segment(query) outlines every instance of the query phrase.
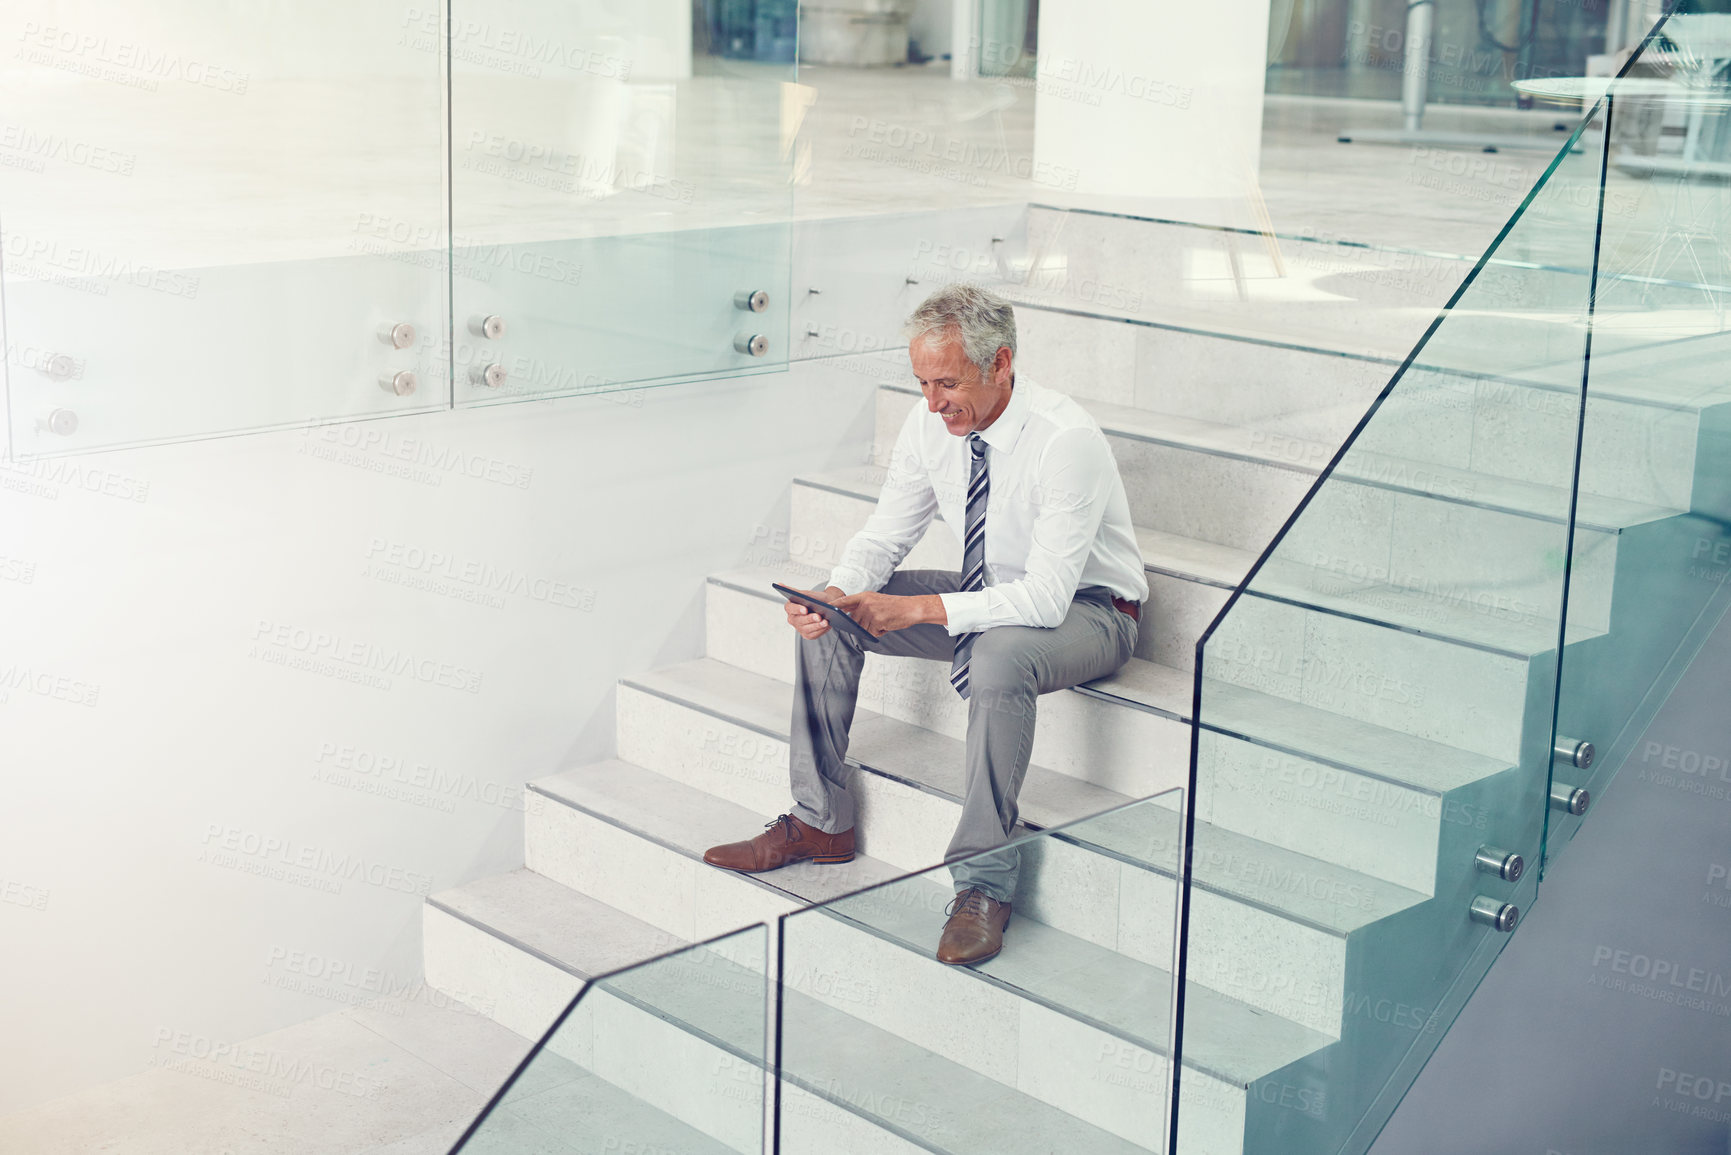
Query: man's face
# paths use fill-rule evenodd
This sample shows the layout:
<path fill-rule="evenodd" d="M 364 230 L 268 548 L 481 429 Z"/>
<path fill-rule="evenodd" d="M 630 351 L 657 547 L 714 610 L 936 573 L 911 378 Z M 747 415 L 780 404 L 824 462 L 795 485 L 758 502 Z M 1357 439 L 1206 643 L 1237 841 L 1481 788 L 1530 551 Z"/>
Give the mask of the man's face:
<path fill-rule="evenodd" d="M 942 415 L 948 433 L 960 437 L 988 427 L 1007 405 L 1011 391 L 1011 353 L 1007 347 L 1001 347 L 988 375 L 983 375 L 965 356 L 961 341 L 952 332 L 950 336 L 935 335 L 930 339 L 915 339 L 909 346 L 910 360 L 930 411 Z"/>

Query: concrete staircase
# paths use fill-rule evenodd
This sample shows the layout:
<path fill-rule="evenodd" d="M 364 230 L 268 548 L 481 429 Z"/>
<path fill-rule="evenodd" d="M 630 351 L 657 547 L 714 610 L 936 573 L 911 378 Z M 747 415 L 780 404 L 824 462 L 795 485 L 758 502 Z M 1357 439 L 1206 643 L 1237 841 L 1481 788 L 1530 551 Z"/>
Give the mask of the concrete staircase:
<path fill-rule="evenodd" d="M 897 878 L 903 881 L 785 921 L 780 955 L 762 926 L 597 986 L 549 1042 L 542 1082 L 515 1097 L 556 1102 L 558 1078 L 605 1081 L 607 1106 L 567 1131 L 681 1151 L 759 1151 L 770 975 L 784 979 L 780 1149 L 789 1152 L 1141 1152 L 1162 1150 L 1180 811 L 1167 795 L 1188 776 L 1195 641 L 1297 504 L 1388 374 L 1378 355 L 1190 328 L 1071 304 L 1021 308 L 1025 373 L 1081 399 L 1107 431 L 1129 494 L 1151 586 L 1135 657 L 1113 677 L 1044 697 L 1021 809 L 1032 842 L 1004 954 L 977 969 L 945 969 L 931 958 L 949 889 L 938 863 L 958 815 L 965 711 L 936 663 L 869 657 L 851 748 L 861 856 L 854 863 L 739 877 L 702 864 L 704 847 L 745 837 L 785 809 L 793 646 L 771 580 L 820 579 L 876 501 L 884 452 L 918 391 L 894 382 L 878 389 L 876 443 L 857 467 L 793 481 L 788 562 L 716 574 L 706 584 L 706 657 L 623 679 L 617 693 L 617 757 L 530 783 L 524 869 L 431 896 L 424 911 L 428 982 L 473 999 L 511 1029 L 538 1038 L 588 978 Z M 1210 643 L 1200 752 L 1180 1143 L 1182 1155 L 1360 1150 L 1436 1042 L 1503 939 L 1466 916 L 1475 894 L 1526 903 L 1534 881 L 1502 883 L 1474 870 L 1473 855 L 1485 843 L 1534 852 L 1533 767 L 1549 765 L 1548 671 L 1556 664 L 1556 545 L 1568 495 L 1553 475 L 1524 475 L 1508 444 L 1552 445 L 1573 419 L 1557 370 L 1509 382 L 1438 373 L 1396 396 Z M 1725 413 L 1721 391 L 1655 382 L 1650 359 L 1631 352 L 1588 411 L 1589 468 L 1579 511 L 1569 645 L 1615 654 L 1630 536 L 1689 509 L 1696 439 Z M 940 525 L 904 564 L 958 567 L 958 545 Z M 1126 255 L 1115 284 L 1161 266 L 1149 245 L 1116 248 L 1105 234 L 1089 242 Z M 864 356 L 864 371 L 905 379 L 904 355 Z M 1021 226 L 1033 233 L 1057 227 L 1037 210 Z M 1471 981 L 1439 980 L 1445 958 Z M 1386 341 L 1410 322 L 1381 317 Z M 1450 582 L 1496 597 L 1452 596 Z"/>

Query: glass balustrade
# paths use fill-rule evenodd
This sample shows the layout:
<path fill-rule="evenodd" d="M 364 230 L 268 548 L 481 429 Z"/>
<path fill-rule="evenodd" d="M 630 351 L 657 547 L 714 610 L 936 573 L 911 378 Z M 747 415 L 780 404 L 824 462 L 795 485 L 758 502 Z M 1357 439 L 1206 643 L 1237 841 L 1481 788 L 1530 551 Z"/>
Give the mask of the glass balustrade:
<path fill-rule="evenodd" d="M 1425 324 L 1474 265 L 1474 258 L 1451 247 L 1456 240 L 1439 229 L 1433 246 L 1377 241 L 1320 227 L 1276 228 L 1259 201 L 1251 201 L 1246 217 L 1263 216 L 1239 226 L 1204 225 L 1150 213 L 1116 212 L 1037 201 L 1030 205 L 1026 238 L 1007 259 L 1006 288 L 1021 304 L 1122 318 L 1162 330 L 1153 340 L 1181 339 L 1186 332 L 1204 332 L 1242 340 L 1326 350 L 1337 356 L 1382 361 L 1392 370 L 1423 333 Z"/>
<path fill-rule="evenodd" d="M 23 458 L 343 419 L 382 416 L 785 367 L 789 353 L 790 201 L 794 146 L 808 102 L 795 82 L 791 18 L 754 22 L 750 37 L 695 10 L 539 3 L 351 6 L 237 13 L 215 23 L 186 3 L 138 7 L 98 0 L 72 7 L 34 2 L 20 7 L 18 48 L 0 67 L 0 89 L 14 113 L 0 150 L 0 228 L 11 452 Z"/>
<path fill-rule="evenodd" d="M 578 1152 L 639 1149 L 698 1152 L 922 1150 L 957 1155 L 1025 1149 L 1131 1153 L 1164 1149 L 1173 1047 L 1175 933 L 1184 823 L 1183 791 L 1174 790 L 1103 814 L 1019 837 L 1023 876 L 1000 956 L 971 967 L 945 966 L 933 956 L 954 891 L 948 866 L 910 874 L 782 916 L 767 958 L 762 924 L 591 981 L 554 1024 L 453 1152 Z M 1184 1054 L 1197 1095 L 1211 1094 L 1217 1117 L 1194 1120 L 1199 1143 L 1240 1124 L 1244 1070 L 1294 1054 L 1303 1039 L 1265 1028 L 1253 1007 L 1199 989 L 1190 995 L 1193 1018 L 1219 1024 L 1239 1041 Z M 766 1076 L 774 1098 L 764 1111 Z"/>
<path fill-rule="evenodd" d="M 1731 491 L 1726 477 L 1731 394 L 1726 381 L 1731 270 L 1722 239 L 1731 201 L 1731 103 L 1731 16 L 1674 14 L 1622 80 L 1585 80 L 1590 92 L 1606 90 L 1611 147 L 1606 173 L 1603 251 L 1599 265 L 1580 480 L 1582 506 L 1611 499 L 1643 507 L 1647 515 L 1618 527 L 1609 583 L 1570 588 L 1570 616 L 1608 621 L 1607 633 L 1565 655 L 1559 699 L 1551 823 L 1553 850 L 1580 828 L 1584 808 L 1633 756 L 1643 772 L 1672 775 L 1682 788 L 1709 793 L 1725 784 L 1697 755 L 1687 768 L 1678 753 L 1659 750 L 1642 759 L 1636 742 L 1703 640 L 1725 612 L 1725 576 L 1731 572 Z M 1569 93 L 1566 81 L 1533 84 L 1538 99 Z"/>
<path fill-rule="evenodd" d="M 455 0 L 451 7 L 451 180 L 455 398 L 460 406 L 604 391 L 628 385 L 785 367 L 789 349 L 790 222 L 794 144 L 806 108 L 797 85 L 790 30 L 771 20 L 740 27 L 718 8 L 715 28 L 695 7 Z"/>
<path fill-rule="evenodd" d="M 757 925 L 590 979 L 451 1150 L 472 1155 L 597 1155 L 603 1152 L 679 1152 L 683 1155 L 756 1155 L 765 1149 L 766 1049 L 769 962 L 766 927 Z"/>
<path fill-rule="evenodd" d="M 1163 1149 L 1172 1045 L 1174 931 L 1183 820 L 1182 791 L 1171 792 L 1019 839 L 1023 875 L 1000 955 L 973 967 L 944 966 L 932 956 L 954 893 L 948 868 L 919 872 L 785 916 L 780 921 L 780 1152 L 922 1150 L 956 1155 L 1024 1150 L 1123 1152 Z M 1184 1054 L 1200 1085 L 1229 1080 L 1242 1052 Z M 1255 1017 L 1250 1009 L 1202 994 L 1197 1014 L 1254 1033 Z"/>
<path fill-rule="evenodd" d="M 1490 964 L 1534 891 L 1543 842 L 1560 640 L 1580 646 L 1605 633 L 1603 616 L 1563 614 L 1565 590 L 1605 589 L 1619 529 L 1646 516 L 1633 502 L 1579 495 L 1574 487 L 1597 244 L 1605 113 L 1594 108 L 1337 453 L 1324 443 L 1275 445 L 1255 429 L 1222 431 L 1241 461 L 1237 484 L 1273 491 L 1297 472 L 1309 484 L 1296 511 L 1255 560 L 1197 646 L 1194 841 L 1185 944 L 1186 980 L 1316 1032 L 1320 1043 L 1278 1074 L 1278 1082 L 1311 1090 L 1310 1111 L 1249 1087 L 1242 1149 L 1317 1152 L 1364 1150 Z M 1188 1054 L 1215 1029 L 1186 1019 L 1183 1041 Z M 1194 1108 L 1180 1085 L 1179 1128 Z"/>
<path fill-rule="evenodd" d="M 0 67 L 7 135 L 0 154 L 0 241 L 11 454 L 27 457 L 337 419 L 398 414 L 448 406 L 446 232 L 443 48 L 411 6 L 378 3 L 242 6 L 213 21 L 205 4 L 92 1 L 71 5 L 25 0 L 7 10 L 12 45 Z"/>
<path fill-rule="evenodd" d="M 1715 154 L 1730 29 L 1685 19 L 1629 62 L 1621 79 L 1534 82 L 1533 92 L 1592 103 L 1580 127 L 1341 448 L 1288 453 L 1287 467 L 1320 473 L 1269 547 L 1258 555 L 1197 647 L 1193 854 L 1183 946 L 1185 982 L 1234 992 L 1322 1031 L 1332 1039 L 1284 1073 L 1324 1104 L 1312 1113 L 1271 1107 L 1276 1097 L 1253 1094 L 1243 1149 L 1334 1152 L 1366 1149 L 1534 899 L 1544 856 L 1577 828 L 1591 792 L 1622 764 L 1650 712 L 1724 608 L 1720 587 L 1725 492 L 1720 477 L 1724 262 L 1718 247 L 1698 245 L 1723 219 L 1725 165 Z M 1264 970 L 1244 966 L 1245 915 L 1222 902 L 1220 876 L 1236 873 L 1235 843 L 1249 835 L 1261 849 L 1261 900 L 1305 928 Z M 1239 438 L 1247 459 L 1268 463 L 1268 433 L 1251 429 Z M 1186 1021 L 1180 1035 L 1187 1053 L 1207 1029 Z M 1176 1106 L 1181 1135 L 1188 1104 L 1181 1084 Z"/>

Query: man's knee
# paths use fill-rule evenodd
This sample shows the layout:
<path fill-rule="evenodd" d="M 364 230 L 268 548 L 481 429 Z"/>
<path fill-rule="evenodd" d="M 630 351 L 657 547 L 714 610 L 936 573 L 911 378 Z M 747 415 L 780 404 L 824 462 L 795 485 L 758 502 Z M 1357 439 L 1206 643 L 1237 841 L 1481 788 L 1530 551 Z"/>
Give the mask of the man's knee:
<path fill-rule="evenodd" d="M 857 641 L 833 627 L 814 639 L 795 633 L 796 653 L 829 654 L 838 649 L 850 649 L 856 652 L 862 652 L 862 648 Z"/>
<path fill-rule="evenodd" d="M 1014 635 L 1018 627 L 999 627 L 984 631 L 976 640 L 969 661 L 969 678 L 972 695 L 980 695 L 989 691 L 993 697 L 1001 699 L 1017 699 L 1037 694 L 1037 680 L 1027 650 Z"/>
<path fill-rule="evenodd" d="M 1022 635 L 1029 632 L 1026 627 L 1001 626 L 984 630 L 975 640 L 972 652 L 971 662 L 988 664 L 996 669 L 1029 668 L 1029 650 Z"/>

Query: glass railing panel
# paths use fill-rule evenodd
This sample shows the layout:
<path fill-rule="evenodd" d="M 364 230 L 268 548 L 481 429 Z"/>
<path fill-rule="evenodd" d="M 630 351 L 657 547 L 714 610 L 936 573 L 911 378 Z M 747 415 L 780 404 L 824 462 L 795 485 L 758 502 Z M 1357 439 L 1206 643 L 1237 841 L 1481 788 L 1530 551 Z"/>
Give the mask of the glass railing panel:
<path fill-rule="evenodd" d="M 729 6 L 617 6 L 591 1 L 555 6 L 487 0 L 460 0 L 452 6 L 452 192 L 455 391 L 458 404 L 484 404 L 785 366 L 788 355 L 791 179 L 795 142 L 808 104 L 796 82 L 791 8 L 745 22 Z"/>
<path fill-rule="evenodd" d="M 1622 527 L 1608 562 L 1614 592 L 1602 607 L 1581 604 L 1595 591 L 1570 587 L 1570 617 L 1594 611 L 1606 618 L 1606 634 L 1564 659 L 1560 696 L 1550 845 L 1553 853 L 1582 825 L 1579 811 L 1629 761 L 1648 722 L 1725 608 L 1725 578 L 1731 571 L 1731 391 L 1724 368 L 1731 353 L 1731 258 L 1719 235 L 1731 176 L 1731 86 L 1724 67 L 1731 54 L 1731 16 L 1671 15 L 1622 80 L 1588 82 L 1609 93 L 1611 140 L 1581 470 L 1583 492 L 1647 505 L 1649 516 Z M 1709 791 L 1719 785 L 1699 753 L 1651 751 L 1640 766 L 1685 790 Z"/>
<path fill-rule="evenodd" d="M 470 1155 L 574 1155 L 612 1151 L 671 1152 L 693 1155 L 758 1155 L 763 1151 L 766 1092 L 765 1038 L 768 1019 L 767 927 L 760 924 L 590 980 L 452 1150 Z"/>
<path fill-rule="evenodd" d="M 1425 324 L 1474 265 L 1473 257 L 1438 244 L 1380 243 L 1374 235 L 1303 223 L 1278 227 L 1245 207 L 1243 223 L 1232 226 L 1200 225 L 1147 212 L 1067 208 L 1047 196 L 1031 210 L 1026 247 L 1017 249 L 1010 267 L 1012 292 L 1028 302 L 1089 313 L 1130 316 L 1169 326 L 1276 341 L 1364 356 L 1402 358 L 1422 334 Z M 1298 223 L 1312 219 L 1310 214 L 1291 212 Z"/>
<path fill-rule="evenodd" d="M 920 872 L 786 916 L 781 920 L 780 1151 L 919 1149 L 949 1153 L 1025 1150 L 1125 1152 L 1165 1150 L 1172 1037 L 1175 925 L 1183 818 L 1182 791 L 1172 791 L 1105 814 L 1025 836 L 1014 843 L 1022 865 L 1000 954 L 972 965 L 947 966 L 935 957 L 949 908 L 958 896 L 951 866 Z M 1205 996 L 1197 1015 L 1230 1022 L 1240 1034 L 1233 1048 L 1184 1056 L 1185 1078 L 1212 1097 L 1213 1115 L 1197 1113 L 1197 1137 L 1213 1140 L 1206 1128 L 1229 1131 L 1243 1111 L 1242 1069 L 1295 1044 L 1240 1003 Z"/>
<path fill-rule="evenodd" d="M 245 6 L 212 21 L 207 5 L 179 2 L 140 5 L 104 0 L 71 6 L 27 0 L 7 8 L 13 47 L 1 64 L 0 239 L 11 452 L 20 456 L 45 455 L 350 417 L 400 414 L 449 404 L 442 346 L 446 322 L 443 55 L 401 4 Z"/>
<path fill-rule="evenodd" d="M 1281 1075 L 1310 1093 L 1310 1112 L 1259 1095 L 1245 1121 L 1245 1149 L 1330 1153 L 1366 1147 L 1501 947 L 1537 881 L 1521 867 L 1541 857 L 1558 652 L 1575 509 L 1573 491 L 1598 213 L 1603 116 L 1586 118 L 1490 250 L 1337 455 L 1274 454 L 1249 431 L 1239 443 L 1262 464 L 1322 474 L 1204 637 L 1197 654 L 1196 820 L 1186 961 L 1189 982 L 1281 1015 L 1329 1039 Z M 1247 931 L 1231 900 L 1274 913 L 1285 945 L 1262 970 L 1242 966 L 1237 951 Z M 1630 502 L 1582 502 L 1576 553 L 1599 560 L 1633 510 Z M 1568 622 L 1569 645 L 1588 645 L 1604 624 Z M 1211 1028 L 1186 1020 L 1184 1053 L 1200 1045 Z M 1582 582 L 1606 576 L 1598 561 L 1580 566 Z M 1180 1128 L 1190 1105 L 1180 1089 Z"/>
<path fill-rule="evenodd" d="M 1090 398 L 1232 428 L 1247 440 L 1242 449 L 1315 474 L 1332 455 L 1479 259 L 1438 250 L 1361 242 L 1357 237 L 1199 225 L 1149 217 L 1034 204 L 1025 226 L 971 267 L 1020 304 L 1033 332 L 1062 329 L 1089 333 L 1083 356 L 1098 372 L 1078 387 Z M 1577 216 L 1596 210 L 1597 136 L 1578 138 L 1559 164 L 1581 201 L 1533 223 L 1531 236 L 1507 237 L 1476 275 L 1481 300 L 1500 304 L 1472 319 L 1480 340 L 1462 341 L 1443 363 L 1420 362 L 1410 372 L 1409 395 L 1416 399 L 1420 374 L 1442 375 L 1436 403 L 1458 408 L 1462 372 L 1566 391 L 1579 389 L 1578 364 L 1570 371 L 1570 322 L 1553 323 L 1545 302 L 1579 300 L 1592 277 L 1572 238 Z M 1522 170 L 1501 174 L 1516 202 L 1532 181 Z"/>

